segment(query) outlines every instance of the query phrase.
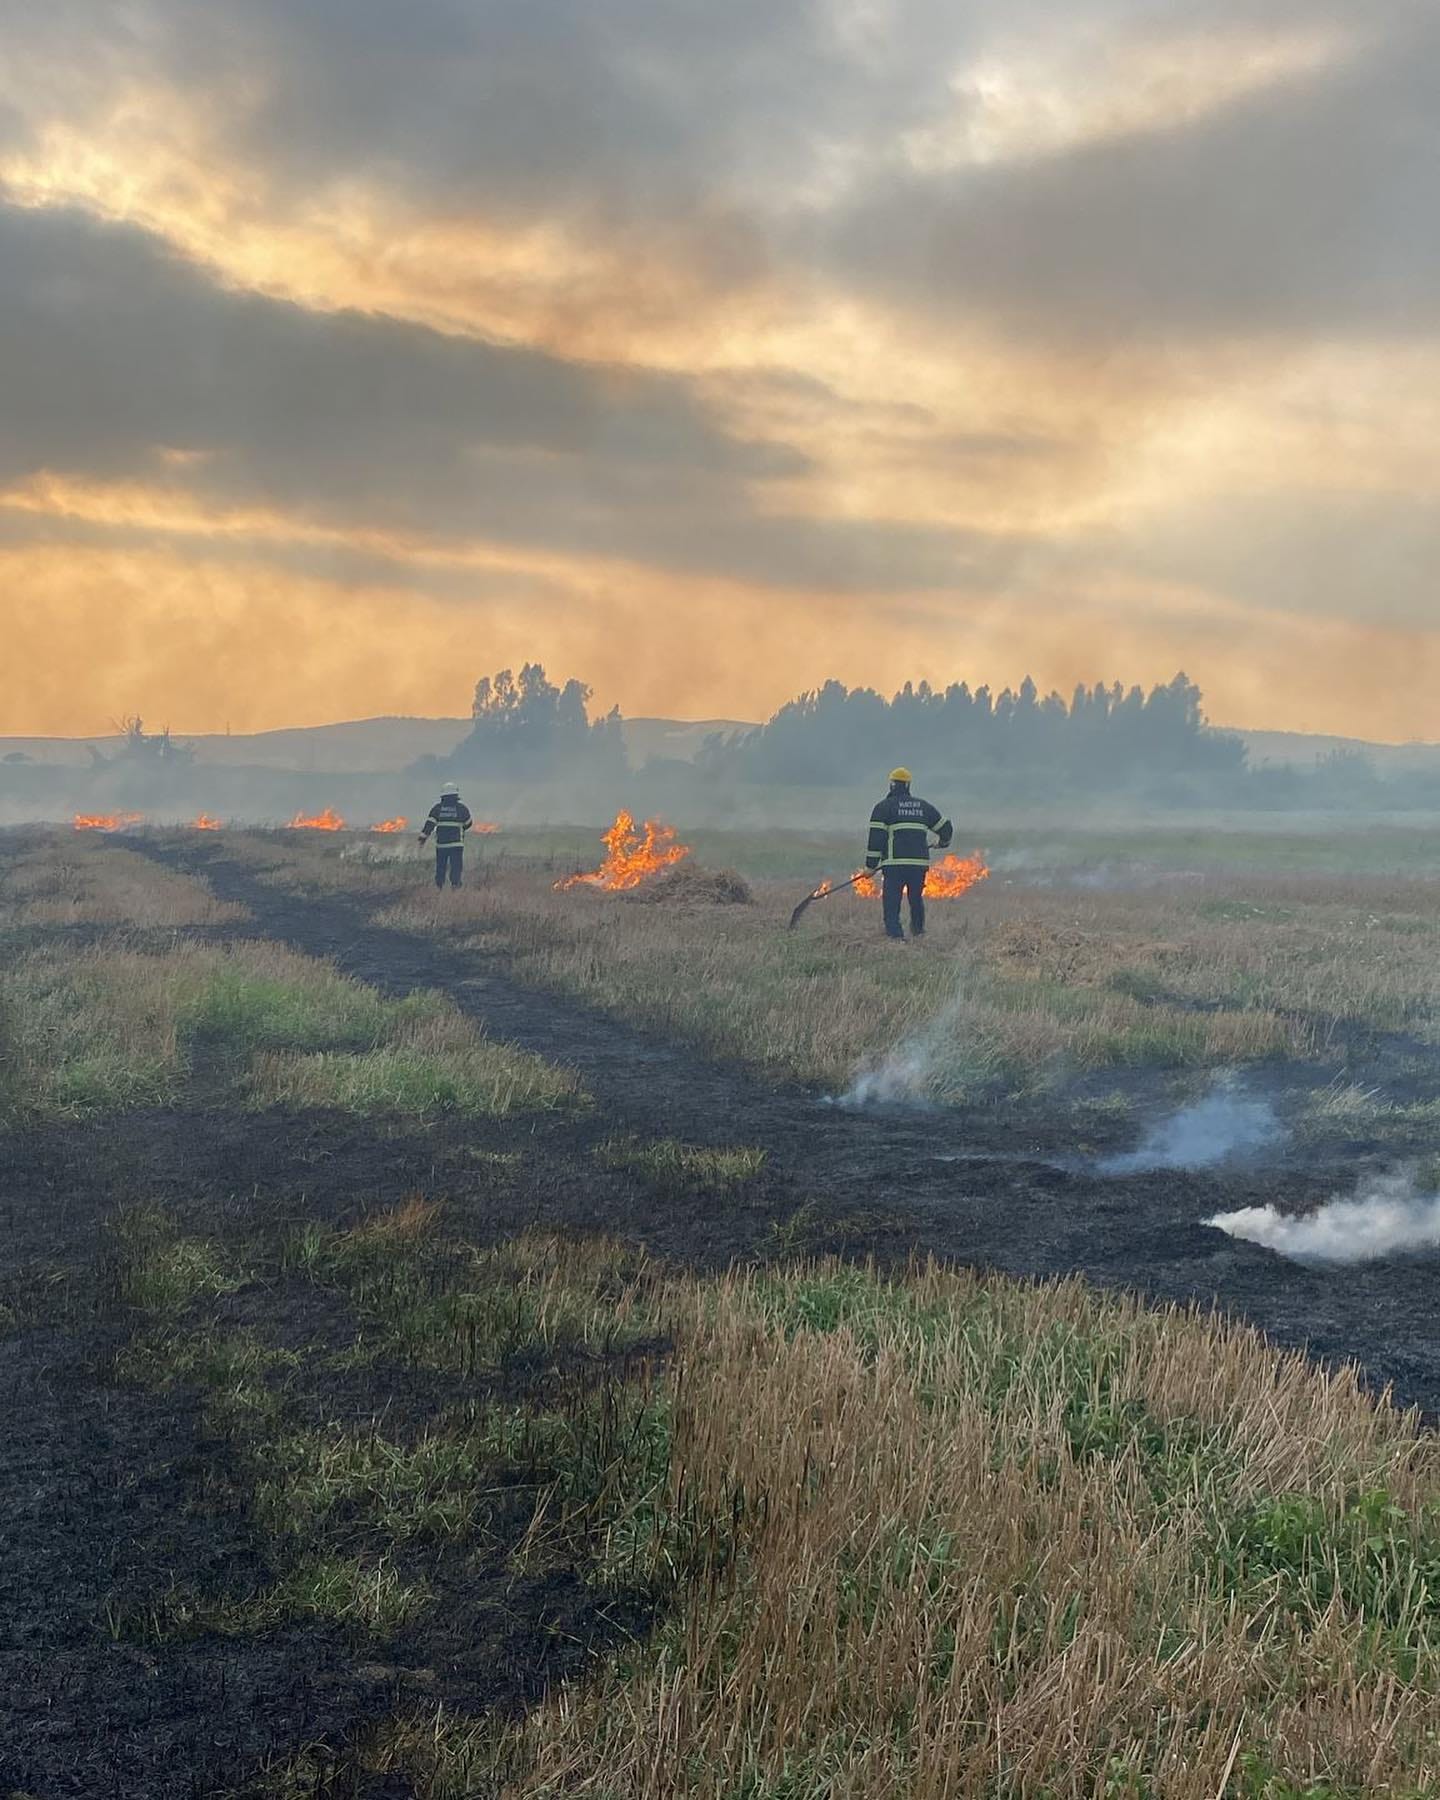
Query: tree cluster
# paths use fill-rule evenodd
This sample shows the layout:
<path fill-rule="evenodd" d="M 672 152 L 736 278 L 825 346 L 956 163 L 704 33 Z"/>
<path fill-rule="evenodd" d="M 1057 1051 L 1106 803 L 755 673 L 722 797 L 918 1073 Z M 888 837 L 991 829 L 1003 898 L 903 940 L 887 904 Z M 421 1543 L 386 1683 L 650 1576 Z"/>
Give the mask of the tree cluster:
<path fill-rule="evenodd" d="M 774 784 L 820 786 L 872 783 L 894 764 L 919 765 L 928 780 L 978 782 L 1018 792 L 1202 782 L 1243 775 L 1246 751 L 1240 738 L 1208 727 L 1199 690 L 1183 673 L 1147 692 L 1120 684 L 1077 687 L 1068 702 L 1056 691 L 1042 697 L 1031 679 L 998 694 L 960 682 L 940 690 L 908 684 L 888 700 L 870 688 L 850 688 L 834 680 L 785 704 L 766 724 L 753 731 L 707 742 L 701 764 L 711 776 Z"/>
<path fill-rule="evenodd" d="M 517 781 L 538 781 L 573 775 L 580 770 L 590 779 L 624 774 L 628 766 L 619 709 L 593 721 L 588 712 L 593 690 L 574 678 L 560 687 L 549 680 L 542 665 L 524 664 L 517 677 L 510 669 L 480 679 L 474 691 L 471 730 L 443 766 L 453 774 Z"/>

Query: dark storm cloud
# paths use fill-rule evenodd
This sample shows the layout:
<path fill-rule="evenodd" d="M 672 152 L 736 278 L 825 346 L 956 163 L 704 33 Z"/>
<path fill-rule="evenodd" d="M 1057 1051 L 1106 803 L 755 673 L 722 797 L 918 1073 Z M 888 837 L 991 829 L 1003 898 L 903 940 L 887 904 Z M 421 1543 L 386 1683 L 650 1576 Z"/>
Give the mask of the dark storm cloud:
<path fill-rule="evenodd" d="M 0 427 L 0 475 L 13 482 L 43 470 L 83 476 L 175 482 L 216 506 L 268 506 L 285 516 L 331 525 L 422 532 L 442 542 L 486 538 L 570 552 L 638 559 L 729 576 L 853 588 L 882 577 L 897 586 L 943 584 L 1008 551 L 1002 540 L 907 525 L 814 521 L 759 511 L 755 498 L 768 480 L 805 470 L 795 451 L 728 438 L 675 378 L 563 362 L 541 354 L 444 337 L 425 328 L 351 314 L 321 315 L 287 304 L 218 288 L 140 233 L 68 215 L 0 210 L 0 365 L 6 376 Z M 200 453 L 177 474 L 165 460 L 166 449 Z"/>
<path fill-rule="evenodd" d="M 465 450 L 486 445 L 569 456 L 598 452 L 616 461 L 737 478 L 795 472 L 794 454 L 734 441 L 703 414 L 680 380 L 573 364 L 534 352 L 451 339 L 420 327 L 350 313 L 326 314 L 217 287 L 138 231 L 97 225 L 78 215 L 0 210 L 0 364 L 6 372 L 0 448 L 10 465 L 115 470 L 141 446 L 205 447 L 243 463 L 257 492 L 292 490 L 384 504 L 388 495 L 444 490 Z"/>

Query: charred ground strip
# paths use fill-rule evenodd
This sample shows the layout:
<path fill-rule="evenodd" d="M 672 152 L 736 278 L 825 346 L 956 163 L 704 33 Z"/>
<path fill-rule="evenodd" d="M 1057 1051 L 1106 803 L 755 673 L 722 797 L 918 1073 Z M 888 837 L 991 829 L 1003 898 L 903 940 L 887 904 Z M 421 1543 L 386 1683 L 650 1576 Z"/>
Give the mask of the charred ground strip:
<path fill-rule="evenodd" d="M 296 896 L 269 887 L 215 846 L 149 841 L 145 852 L 182 871 L 202 873 L 219 898 L 245 904 L 259 929 L 311 954 L 332 957 L 348 972 L 387 992 L 437 986 L 496 1037 L 575 1069 L 595 1098 L 604 1129 L 675 1135 L 700 1143 L 744 1141 L 768 1151 L 768 1180 L 741 1208 L 646 1209 L 656 1249 L 712 1267 L 726 1254 L 833 1251 L 890 1258 L 929 1253 L 1024 1278 L 1076 1273 L 1160 1300 L 1221 1306 L 1256 1323 L 1282 1345 L 1307 1348 L 1324 1362 L 1357 1362 L 1368 1381 L 1432 1416 L 1440 1414 L 1440 1297 L 1433 1254 L 1345 1269 L 1306 1269 L 1205 1226 L 1211 1215 L 1255 1204 L 1301 1212 L 1347 1191 L 1374 1164 L 1378 1146 L 1335 1143 L 1248 1167 L 1100 1177 L 1075 1166 L 1072 1124 L 1062 1112 L 975 1107 L 938 1122 L 935 1113 L 850 1114 L 798 1088 L 770 1086 L 565 998 L 516 983 L 499 957 L 462 954 L 368 923 L 366 908 L 330 893 Z M 627 1232 L 640 1222 L 629 1200 L 623 1217 L 586 1207 L 594 1226 Z M 938 1162 L 936 1149 L 968 1160 Z"/>
<path fill-rule="evenodd" d="M 664 1355 L 663 1339 L 651 1336 L 612 1354 L 537 1355 L 517 1325 L 517 1352 L 496 1365 L 425 1371 L 390 1357 L 354 1355 L 364 1312 L 343 1289 L 285 1270 L 283 1245 L 299 1230 L 340 1236 L 357 1222 L 401 1210 L 418 1183 L 457 1196 L 446 1230 L 468 1249 L 467 1215 L 485 1236 L 496 1224 L 467 1158 L 436 1159 L 422 1138 L 368 1136 L 346 1119 L 276 1121 L 262 1134 L 238 1114 L 131 1114 L 101 1126 L 48 1127 L 0 1138 L 6 1294 L 21 1303 L 18 1326 L 0 1339 L 8 1427 L 0 1440 L 0 1619 L 0 1773 L 9 1791 L 61 1795 L 218 1793 L 303 1744 L 331 1743 L 329 1793 L 345 1794 L 344 1745 L 405 1702 L 514 1709 L 609 1645 L 644 1628 L 644 1599 L 586 1584 L 575 1539 L 519 1575 L 509 1564 L 551 1472 L 540 1457 L 506 1456 L 491 1471 L 497 1493 L 480 1546 L 422 1542 L 397 1559 L 397 1579 L 421 1583 L 434 1602 L 387 1629 L 256 1613 L 255 1598 L 280 1589 L 306 1552 L 300 1540 L 282 1554 L 256 1512 L 255 1477 L 273 1459 L 270 1444 L 216 1410 L 214 1392 L 184 1363 L 195 1347 L 254 1344 L 268 1366 L 260 1384 L 278 1406 L 273 1442 L 382 1434 L 400 1448 L 455 1436 L 458 1418 L 573 1411 L 595 1387 L 628 1380 L 631 1359 Z M 205 1239 L 244 1276 L 232 1292 L 204 1294 L 163 1316 L 126 1298 L 117 1232 L 137 1198 L 162 1212 L 184 1243 Z M 335 1555 L 386 1560 L 385 1540 L 356 1521 L 338 1529 Z M 527 1195 L 504 1219 L 520 1229 L 534 1203 Z"/>
<path fill-rule="evenodd" d="M 400 1705 L 515 1710 L 616 1642 L 645 1630 L 649 1598 L 587 1577 L 583 1493 L 567 1532 L 514 1559 L 565 1459 L 533 1434 L 529 1421 L 587 1422 L 667 1347 L 658 1329 L 619 1344 L 539 1343 L 522 1312 L 499 1337 L 463 1322 L 435 1369 L 364 1345 L 375 1311 L 321 1267 L 305 1276 L 293 1268 L 295 1242 L 339 1244 L 366 1221 L 402 1213 L 423 1190 L 444 1222 L 415 1275 L 417 1312 L 467 1286 L 476 1249 L 564 1214 L 581 1233 L 625 1219 L 636 1238 L 664 1211 L 660 1196 L 590 1156 L 590 1130 L 561 1120 L 476 1119 L 462 1130 L 374 1129 L 349 1114 L 239 1111 L 233 1060 L 202 1046 L 181 1104 L 0 1132 L 0 1371 L 7 1398 L 0 1462 L 0 1791 L 42 1795 L 210 1795 L 263 1783 L 263 1769 L 310 1745 L 327 1795 L 370 1791 L 348 1774 L 347 1747 Z M 337 1508 L 334 1531 L 278 1540 L 259 1499 L 267 1467 L 296 1442 L 322 1451 L 381 1438 L 400 1459 L 471 1442 L 466 1484 L 493 1491 L 479 1538 L 420 1536 L 392 1558 L 388 1530 Z M 315 1537 L 328 1543 L 327 1579 L 363 1565 L 425 1597 L 402 1618 L 335 1619 L 306 1591 Z M 135 1220 L 192 1258 L 157 1270 L 179 1288 L 136 1276 Z M 256 1359 L 249 1380 L 266 1429 L 225 1412 L 235 1346 Z M 45 939 L 62 950 L 99 941 L 86 925 Z M 177 935 L 121 933 L 161 954 Z M 493 1445 L 497 1419 L 521 1434 Z"/>

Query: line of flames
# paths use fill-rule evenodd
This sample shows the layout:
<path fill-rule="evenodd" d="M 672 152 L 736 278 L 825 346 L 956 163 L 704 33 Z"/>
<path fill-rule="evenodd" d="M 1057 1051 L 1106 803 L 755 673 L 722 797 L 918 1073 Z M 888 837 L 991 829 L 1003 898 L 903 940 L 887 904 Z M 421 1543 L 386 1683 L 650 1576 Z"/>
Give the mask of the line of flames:
<path fill-rule="evenodd" d="M 620 810 L 612 827 L 601 836 L 607 853 L 598 870 L 573 875 L 554 884 L 561 891 L 583 885 L 614 892 L 635 889 L 652 876 L 691 855 L 690 848 L 678 842 L 675 828 L 654 819 L 647 820 L 641 828 L 628 810 Z"/>
<path fill-rule="evenodd" d="M 135 811 L 109 814 L 74 814 L 72 824 L 76 831 L 116 832 L 126 830 L 144 822 L 144 815 Z M 346 820 L 328 807 L 314 816 L 299 813 L 289 821 L 286 829 L 337 832 L 348 829 Z M 394 834 L 407 830 L 409 819 L 398 816 L 367 827 L 369 831 L 379 834 Z M 198 831 L 217 832 L 224 829 L 222 821 L 202 811 L 186 828 Z M 501 827 L 491 822 L 476 822 L 471 829 L 482 834 L 496 834 Z"/>
<path fill-rule="evenodd" d="M 949 854 L 929 866 L 925 890 L 926 899 L 946 899 L 959 897 L 990 876 L 991 872 L 979 852 L 965 858 Z M 880 896 L 882 884 L 875 876 L 862 872 L 851 884 L 854 895 L 863 899 L 872 899 Z M 826 880 L 816 891 L 817 898 L 832 893 L 835 884 Z"/>

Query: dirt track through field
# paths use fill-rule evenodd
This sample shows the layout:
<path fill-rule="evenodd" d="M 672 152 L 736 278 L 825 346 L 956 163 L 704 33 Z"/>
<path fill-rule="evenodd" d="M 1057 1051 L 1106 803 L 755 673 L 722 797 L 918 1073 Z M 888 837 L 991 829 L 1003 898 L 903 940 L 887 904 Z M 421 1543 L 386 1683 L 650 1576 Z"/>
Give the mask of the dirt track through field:
<path fill-rule="evenodd" d="M 633 1131 L 705 1144 L 759 1144 L 770 1154 L 764 1190 L 742 1208 L 710 1203 L 702 1215 L 627 1203 L 596 1190 L 588 1204 L 537 1201 L 536 1219 L 636 1233 L 664 1253 L 709 1265 L 793 1240 L 799 1248 L 901 1256 L 915 1250 L 1030 1278 L 1079 1273 L 1103 1285 L 1132 1288 L 1157 1299 L 1218 1305 L 1254 1321 L 1282 1345 L 1303 1346 L 1327 1361 L 1356 1361 L 1374 1385 L 1392 1385 L 1399 1400 L 1440 1415 L 1440 1253 L 1341 1269 L 1305 1269 L 1202 1224 L 1215 1213 L 1265 1203 L 1300 1212 L 1351 1190 L 1365 1158 L 1297 1162 L 1284 1156 L 1249 1168 L 1105 1178 L 1056 1166 L 1074 1152 L 1063 1118 L 990 1107 L 961 1111 L 849 1113 L 798 1087 L 776 1087 L 561 997 L 519 984 L 498 956 L 478 956 L 370 924 L 363 908 L 343 896 L 291 895 L 267 886 L 217 847 L 136 843 L 169 866 L 204 875 L 220 899 L 241 901 L 254 915 L 253 931 L 323 957 L 388 993 L 438 987 L 493 1035 L 576 1070 L 599 1105 L 581 1137 Z M 785 1238 L 785 1220 L 806 1222 Z"/>

